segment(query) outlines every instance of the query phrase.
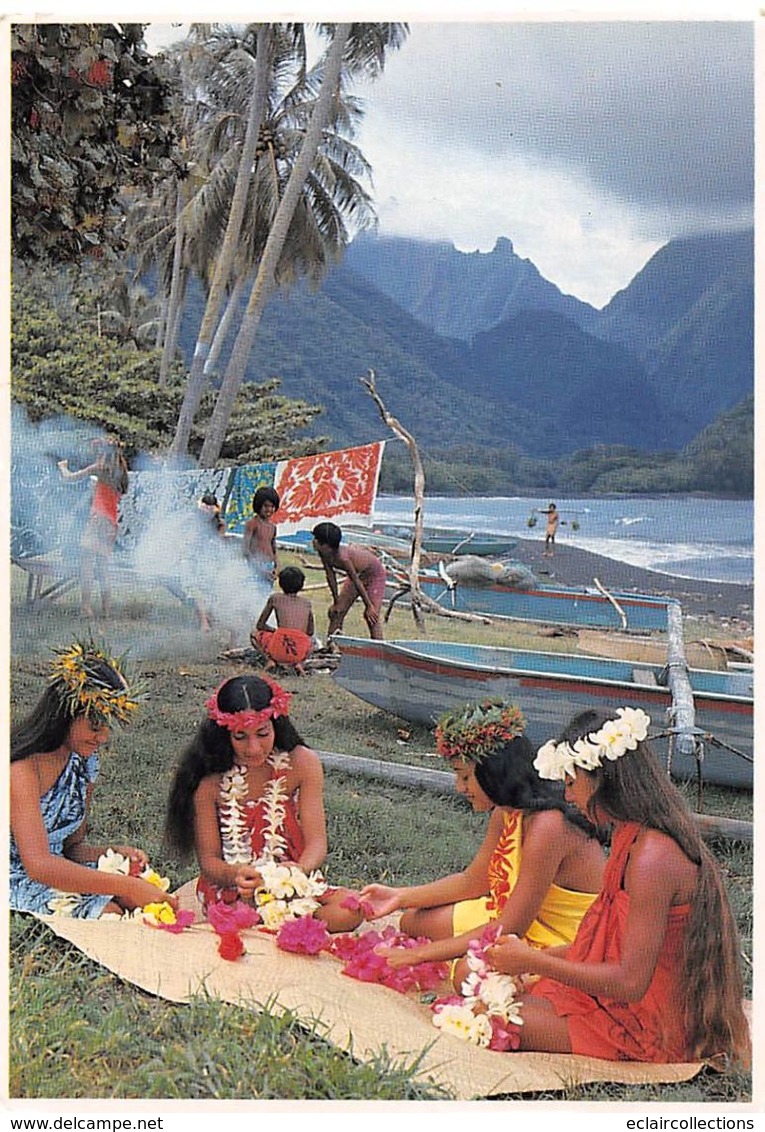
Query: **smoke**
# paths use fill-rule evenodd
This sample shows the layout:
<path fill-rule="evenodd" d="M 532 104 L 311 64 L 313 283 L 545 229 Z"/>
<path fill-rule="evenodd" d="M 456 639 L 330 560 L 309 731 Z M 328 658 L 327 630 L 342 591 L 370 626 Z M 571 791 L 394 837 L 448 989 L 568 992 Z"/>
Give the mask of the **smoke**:
<path fill-rule="evenodd" d="M 133 461 L 133 466 L 146 470 L 130 473 L 130 487 L 121 502 L 119 531 L 111 568 L 113 608 L 117 618 L 125 601 L 137 598 L 155 602 L 171 593 L 184 607 L 189 626 L 199 625 L 202 608 L 214 627 L 227 633 L 229 647 L 248 644 L 250 631 L 270 593 L 270 585 L 254 576 L 244 558 L 240 536 L 220 536 L 196 503 L 204 492 L 213 492 L 222 504 L 229 474 L 228 469 L 169 471 L 147 456 Z M 14 561 L 38 555 L 76 578 L 80 563 L 80 543 L 89 512 L 93 488 L 89 479 L 75 482 L 62 480 L 56 462 L 65 458 L 73 472 L 93 462 L 92 440 L 104 433 L 63 416 L 38 423 L 31 422 L 23 408 L 13 404 L 11 440 L 11 556 Z"/>

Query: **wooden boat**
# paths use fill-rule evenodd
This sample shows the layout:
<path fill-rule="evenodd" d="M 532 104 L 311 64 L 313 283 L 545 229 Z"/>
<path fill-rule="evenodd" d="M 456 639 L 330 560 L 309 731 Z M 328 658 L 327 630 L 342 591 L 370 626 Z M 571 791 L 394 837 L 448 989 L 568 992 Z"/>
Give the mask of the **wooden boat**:
<path fill-rule="evenodd" d="M 636 633 L 623 633 L 616 630 L 605 630 L 581 627 L 574 630 L 578 649 L 587 654 L 663 666 L 667 660 L 668 642 L 664 634 L 641 635 Z M 706 647 L 702 642 L 695 641 L 684 643 L 685 660 L 690 667 L 724 670 L 728 667 L 723 652 Z"/>
<path fill-rule="evenodd" d="M 612 592 L 609 596 L 596 589 L 541 585 L 523 589 L 494 584 L 486 586 L 468 586 L 460 583 L 450 589 L 439 571 L 423 571 L 418 579 L 424 593 L 444 606 L 458 610 L 517 620 L 576 626 L 667 631 L 668 606 L 679 604 L 668 599 L 635 593 Z"/>
<path fill-rule="evenodd" d="M 447 532 L 431 532 L 425 531 L 422 541 L 422 549 L 429 554 L 448 556 L 476 555 L 486 557 L 502 557 L 510 554 L 517 547 L 517 540 L 488 534 L 455 531 Z"/>
<path fill-rule="evenodd" d="M 499 697 L 518 704 L 526 715 L 529 738 L 538 745 L 555 735 L 576 712 L 590 706 L 612 709 L 625 705 L 643 707 L 652 718 L 652 735 L 669 730 L 673 713 L 673 697 L 665 667 L 590 656 L 539 652 L 437 641 L 407 640 L 380 641 L 340 636 L 333 638 L 340 652 L 340 662 L 332 677 L 342 687 L 367 702 L 411 722 L 432 726 L 442 713 L 483 697 Z M 751 672 L 688 669 L 698 734 L 711 737 L 742 753 L 743 757 L 705 738 L 702 770 L 704 782 L 753 788 L 753 680 Z M 673 744 L 672 772 L 676 777 L 695 778 L 697 765 L 695 757 Z M 667 743 L 658 746 L 663 756 Z"/>
<path fill-rule="evenodd" d="M 383 551 L 397 559 L 409 559 L 411 554 L 411 545 L 408 541 L 370 529 L 365 529 L 348 527 L 343 529 L 345 541 L 369 547 L 376 550 Z M 296 532 L 290 535 L 277 535 L 277 546 L 283 549 L 295 551 L 302 553 L 314 553 L 312 535 L 310 530 Z"/>

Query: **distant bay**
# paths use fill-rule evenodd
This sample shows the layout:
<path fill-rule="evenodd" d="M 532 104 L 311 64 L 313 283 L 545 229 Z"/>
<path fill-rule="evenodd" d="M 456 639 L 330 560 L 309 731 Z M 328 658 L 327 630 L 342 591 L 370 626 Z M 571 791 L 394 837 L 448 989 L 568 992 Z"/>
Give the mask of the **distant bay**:
<path fill-rule="evenodd" d="M 554 497 L 562 519 L 557 540 L 644 569 L 677 577 L 751 585 L 754 578 L 753 532 L 754 507 L 753 500 L 706 498 L 691 496 L 632 496 L 575 499 Z M 551 499 L 544 497 L 425 497 L 425 522 L 428 527 L 491 533 L 522 538 L 544 537 L 545 519 L 537 510 L 547 507 Z M 413 518 L 413 499 L 403 496 L 379 495 L 373 516 L 378 523 L 411 525 Z M 528 526 L 532 515 L 537 519 L 536 526 Z"/>

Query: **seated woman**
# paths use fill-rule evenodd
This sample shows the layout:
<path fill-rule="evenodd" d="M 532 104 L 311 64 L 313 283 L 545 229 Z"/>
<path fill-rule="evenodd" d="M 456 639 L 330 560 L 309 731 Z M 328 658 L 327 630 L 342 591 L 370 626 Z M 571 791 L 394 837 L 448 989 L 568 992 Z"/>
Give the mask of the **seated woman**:
<path fill-rule="evenodd" d="M 375 918 L 405 907 L 399 926 L 411 936 L 428 936 L 433 942 L 417 948 L 385 950 L 386 957 L 394 966 L 414 962 L 437 961 L 464 956 L 469 944 L 490 921 L 497 920 L 505 930 L 526 938 L 532 946 L 544 948 L 569 943 L 600 887 L 605 860 L 593 826 L 568 807 L 557 784 L 543 783 L 533 769 L 534 749 L 523 733 L 525 725 L 519 709 L 499 702 L 486 701 L 442 718 L 436 730 L 437 749 L 447 758 L 456 775 L 456 789 L 467 797 L 476 811 L 492 811 L 484 841 L 472 862 L 464 871 L 421 886 L 393 888 L 374 883 L 363 888 L 359 897 Z M 462 964 L 455 965 L 454 982 L 459 988 L 465 971 Z"/>
<path fill-rule="evenodd" d="M 29 716 L 12 729 L 10 781 L 10 907 L 14 910 L 44 914 L 54 913 L 89 919 L 140 907 L 157 901 L 157 887 L 138 877 L 99 871 L 95 866 L 107 847 L 86 845 L 87 813 L 99 766 L 97 751 L 109 738 L 113 723 L 127 723 L 138 705 L 118 662 L 91 644 L 77 644 L 59 654 L 53 664 L 49 685 Z M 144 851 L 130 846 L 109 844 L 112 849 L 130 858 L 143 868 L 148 864 Z M 175 897 L 161 897 L 175 906 Z"/>
<path fill-rule="evenodd" d="M 746 1063 L 750 1056 L 750 1038 L 743 1007 L 738 934 L 719 869 L 703 841 L 685 801 L 646 743 L 649 719 L 641 709 L 621 708 L 611 715 L 588 710 L 576 716 L 559 738 L 542 746 L 534 763 L 544 779 L 565 781 L 566 797 L 595 823 L 612 826 L 612 845 L 602 891 L 587 914 L 572 945 L 559 951 L 538 952 L 521 939 L 502 937 L 487 953 L 492 965 L 504 973 L 542 975 L 521 1002 L 520 1049 L 579 1053 L 608 1059 L 664 1063 L 709 1058 L 727 1058 Z"/>
<path fill-rule="evenodd" d="M 328 850 L 323 795 L 323 767 L 316 752 L 306 747 L 288 717 L 291 695 L 274 682 L 250 674 L 228 678 L 206 702 L 207 716 L 183 755 L 171 787 L 165 829 L 166 843 L 183 858 L 195 850 L 201 871 L 196 890 L 202 904 L 251 900 L 262 883 L 261 868 L 265 862 L 292 863 L 309 873 L 321 867 Z M 349 931 L 360 923 L 360 913 L 341 906 L 348 890 L 331 889 L 323 896 L 315 917 L 325 922 L 329 931 Z"/>

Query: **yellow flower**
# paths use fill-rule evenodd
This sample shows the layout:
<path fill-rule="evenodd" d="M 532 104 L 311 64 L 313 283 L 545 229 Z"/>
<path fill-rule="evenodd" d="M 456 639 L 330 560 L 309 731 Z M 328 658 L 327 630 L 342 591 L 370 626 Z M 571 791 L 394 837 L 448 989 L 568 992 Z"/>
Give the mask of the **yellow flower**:
<path fill-rule="evenodd" d="M 141 879 L 145 880 L 163 891 L 168 891 L 170 884 L 169 878 L 161 877 L 154 869 L 148 868 L 141 874 Z"/>
<path fill-rule="evenodd" d="M 144 906 L 143 911 L 144 916 L 156 923 L 169 924 L 176 924 L 176 915 L 171 905 L 165 901 L 160 903 L 151 903 Z"/>

